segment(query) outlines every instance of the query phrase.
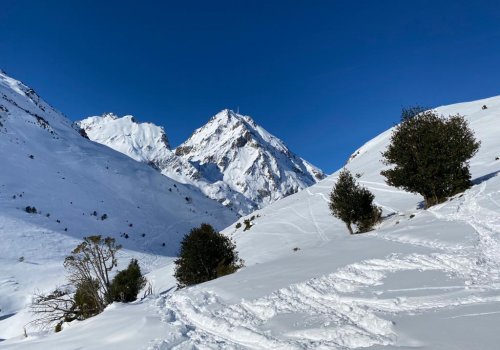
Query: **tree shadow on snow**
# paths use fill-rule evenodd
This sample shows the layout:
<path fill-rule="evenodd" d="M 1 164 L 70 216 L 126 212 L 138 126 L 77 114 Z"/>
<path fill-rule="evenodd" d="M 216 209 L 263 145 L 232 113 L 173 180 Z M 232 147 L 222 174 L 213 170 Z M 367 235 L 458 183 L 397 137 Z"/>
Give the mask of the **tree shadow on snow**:
<path fill-rule="evenodd" d="M 471 181 L 475 185 L 481 184 L 481 183 L 486 181 L 500 174 L 500 170 L 498 171 L 492 172 L 488 174 L 477 178 Z"/>

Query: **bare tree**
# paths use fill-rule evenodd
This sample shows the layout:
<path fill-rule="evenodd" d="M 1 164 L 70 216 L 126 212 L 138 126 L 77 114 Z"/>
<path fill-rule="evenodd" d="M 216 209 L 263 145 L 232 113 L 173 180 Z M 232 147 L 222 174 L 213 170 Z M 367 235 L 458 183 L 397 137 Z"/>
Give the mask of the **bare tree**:
<path fill-rule="evenodd" d="M 93 299 L 102 311 L 108 302 L 110 294 L 110 281 L 109 274 L 112 269 L 117 266 L 116 252 L 121 249 L 121 245 L 116 245 L 115 239 L 110 237 L 103 238 L 99 235 L 93 236 L 85 237 L 83 242 L 78 245 L 64 261 L 64 266 L 69 272 L 68 280 L 72 284 L 86 289 L 86 293 Z M 93 283 L 89 282 L 96 280 L 97 289 L 93 287 Z"/>
<path fill-rule="evenodd" d="M 36 292 L 29 310 L 36 316 L 36 319 L 29 323 L 41 328 L 47 328 L 56 323 L 61 323 L 65 321 L 71 321 L 77 318 L 75 302 L 71 296 L 71 291 L 68 289 L 62 289 L 58 288 L 48 294 L 44 294 Z"/>
<path fill-rule="evenodd" d="M 116 252 L 122 247 L 116 244 L 115 239 L 109 237 L 103 238 L 99 235 L 86 237 L 65 259 L 64 266 L 69 272 L 68 280 L 73 288 L 58 289 L 48 294 L 36 293 L 32 302 L 31 311 L 38 317 L 31 323 L 38 326 L 48 327 L 57 322 L 56 331 L 63 322 L 67 322 L 77 319 L 84 319 L 95 315 L 103 311 L 107 304 L 111 302 L 110 283 L 109 275 L 113 268 L 117 266 Z"/>

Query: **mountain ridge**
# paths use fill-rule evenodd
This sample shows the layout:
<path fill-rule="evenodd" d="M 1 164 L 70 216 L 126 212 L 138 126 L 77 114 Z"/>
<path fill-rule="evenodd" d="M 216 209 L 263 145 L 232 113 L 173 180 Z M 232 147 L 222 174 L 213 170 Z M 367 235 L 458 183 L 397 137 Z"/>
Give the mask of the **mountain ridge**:
<path fill-rule="evenodd" d="M 260 126 L 249 116 L 240 115 L 226 108 L 215 115 L 203 126 L 195 130 L 187 140 L 173 150 L 168 145 L 155 155 L 145 147 L 156 147 L 146 140 L 142 140 L 142 136 L 133 132 L 134 126 L 147 125 L 151 128 L 160 128 L 166 134 L 162 128 L 150 123 L 136 123 L 131 116 L 109 118 L 108 114 L 86 118 L 77 123 L 84 129 L 91 139 L 115 149 L 139 161 L 147 162 L 163 174 L 176 180 L 197 187 L 206 195 L 244 215 L 284 197 L 302 190 L 324 178 L 323 172 L 308 162 L 291 152 L 283 142 Z M 126 124 L 128 127 L 117 127 L 112 124 Z M 141 144 L 144 148 L 132 147 L 133 144 Z"/>

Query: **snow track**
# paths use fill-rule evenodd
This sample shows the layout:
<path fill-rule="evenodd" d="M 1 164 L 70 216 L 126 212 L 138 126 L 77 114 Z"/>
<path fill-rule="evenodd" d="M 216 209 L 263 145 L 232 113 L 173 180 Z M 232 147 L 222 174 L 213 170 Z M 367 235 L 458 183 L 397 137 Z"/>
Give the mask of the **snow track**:
<path fill-rule="evenodd" d="M 395 343 L 396 337 L 392 322 L 376 314 L 383 313 L 388 314 L 400 312 L 421 312 L 436 309 L 480 303 L 487 301 L 500 301 L 500 296 L 483 298 L 480 293 L 500 286 L 481 286 L 471 290 L 467 286 L 455 287 L 453 299 L 446 293 L 435 295 L 425 295 L 420 297 L 364 298 L 357 295 L 365 289 L 381 284 L 389 273 L 412 270 L 421 271 L 441 271 L 453 276 L 468 278 L 470 273 L 476 275 L 484 266 L 478 266 L 474 260 L 464 256 L 444 254 L 418 255 L 413 254 L 403 257 L 393 256 L 383 259 L 375 259 L 349 265 L 330 275 L 314 279 L 279 290 L 266 297 L 231 305 L 227 305 L 212 292 L 187 290 L 174 293 L 166 297 L 161 306 L 165 321 L 172 327 L 173 332 L 186 339 L 175 347 L 180 349 L 205 346 L 211 348 L 296 349 L 325 347 L 330 348 L 354 348 Z M 269 331 L 267 325 L 272 319 L 291 314 L 300 315 L 316 326 L 274 335 Z M 169 345 L 155 347 L 155 349 L 168 349 Z"/>

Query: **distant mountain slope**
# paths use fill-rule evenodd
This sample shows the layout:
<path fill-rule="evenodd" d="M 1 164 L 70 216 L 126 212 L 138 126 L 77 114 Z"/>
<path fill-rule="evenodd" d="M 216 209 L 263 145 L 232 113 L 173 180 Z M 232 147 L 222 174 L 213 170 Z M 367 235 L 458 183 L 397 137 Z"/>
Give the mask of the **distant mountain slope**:
<path fill-rule="evenodd" d="M 2 323 L 16 324 L 11 318 L 2 322 L 2 316 L 20 311 L 29 301 L 29 295 L 36 289 L 52 288 L 63 279 L 62 260 L 80 238 L 93 234 L 112 235 L 126 248 L 123 255 L 140 255 L 149 262 L 147 268 L 162 256 L 174 257 L 177 253 L 180 239 L 193 227 L 207 221 L 221 229 L 237 219 L 237 214 L 189 187 L 163 176 L 145 164 L 139 163 L 122 154 L 84 138 L 68 119 L 45 102 L 30 88 L 0 72 L 0 239 L 0 339 L 7 336 L 1 332 Z M 29 206 L 36 208 L 38 214 L 29 214 L 24 209 Z"/>
<path fill-rule="evenodd" d="M 165 175 L 178 181 L 196 186 L 206 195 L 235 210 L 240 213 L 245 214 L 303 189 L 324 178 L 324 174 L 318 169 L 294 154 L 281 141 L 256 124 L 250 117 L 237 114 L 229 110 L 224 110 L 216 115 L 204 126 L 196 130 L 189 139 L 173 151 L 169 149 L 166 135 L 162 128 L 149 123 L 138 123 L 130 116 L 119 118 L 109 114 L 98 117 L 90 117 L 79 122 L 80 126 L 85 130 L 90 139 L 106 145 L 139 161 L 147 162 L 159 170 Z"/>

